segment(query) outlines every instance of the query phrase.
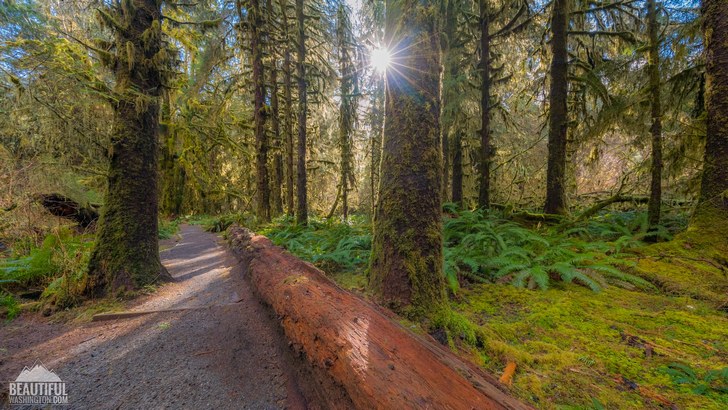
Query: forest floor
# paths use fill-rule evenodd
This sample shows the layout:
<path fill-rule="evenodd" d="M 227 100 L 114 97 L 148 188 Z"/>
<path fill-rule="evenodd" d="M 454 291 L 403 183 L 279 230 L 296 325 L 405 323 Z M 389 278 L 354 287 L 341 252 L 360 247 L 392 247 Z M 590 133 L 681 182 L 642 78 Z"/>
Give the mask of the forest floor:
<path fill-rule="evenodd" d="M 6 382 L 15 379 L 22 369 L 39 359 L 65 381 L 71 407 L 76 409 L 165 408 L 248 408 L 252 409 L 307 408 L 302 391 L 309 391 L 297 372 L 294 360 L 274 322 L 244 279 L 237 259 L 218 243 L 219 238 L 197 226 L 184 225 L 174 239 L 162 241 L 162 261 L 177 281 L 162 286 L 153 293 L 114 307 L 127 311 L 149 311 L 172 310 L 124 319 L 89 322 L 88 315 L 99 307 L 86 309 L 87 315 L 59 324 L 59 313 L 48 319 L 39 314 L 25 314 L 13 321 L 0 324 L 0 379 L 2 396 L 7 394 Z M 7 398 L 0 396 L 0 403 L 7 406 Z"/>

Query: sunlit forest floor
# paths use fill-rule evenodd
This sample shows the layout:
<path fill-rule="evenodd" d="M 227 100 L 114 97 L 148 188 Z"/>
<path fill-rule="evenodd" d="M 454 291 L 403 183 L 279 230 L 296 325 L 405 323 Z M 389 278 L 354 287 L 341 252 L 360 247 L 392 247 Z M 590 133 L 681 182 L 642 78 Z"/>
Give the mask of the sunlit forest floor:
<path fill-rule="evenodd" d="M 415 332 L 425 333 L 498 376 L 515 363 L 516 371 L 510 382 L 513 393 L 540 408 L 665 408 L 728 409 L 728 280 L 723 240 L 703 235 L 697 239 L 687 228 L 687 214 L 681 212 L 666 213 L 660 230 L 646 234 L 646 215 L 640 211 L 605 212 L 581 223 L 545 224 L 528 215 L 459 210 L 455 206 L 445 205 L 445 272 L 449 283 L 450 310 L 424 324 L 401 321 Z M 98 312 L 99 305 L 80 304 L 75 287 L 83 277 L 92 238 L 58 221 L 44 237 L 26 239 L 26 243 L 17 243 L 0 258 L 0 271 L 3 288 L 0 311 L 7 319 L 27 310 L 68 318 L 88 317 L 88 311 Z M 339 285 L 367 297 L 367 265 L 371 249 L 371 223 L 366 217 L 352 216 L 346 224 L 337 219 L 313 220 L 305 228 L 284 217 L 256 229 L 279 245 L 324 270 Z M 208 231 L 223 232 L 233 223 L 255 227 L 255 219 L 245 215 L 191 216 L 160 223 L 159 239 L 175 237 L 180 223 L 198 224 Z M 650 238 L 659 240 L 655 245 L 644 241 Z"/>

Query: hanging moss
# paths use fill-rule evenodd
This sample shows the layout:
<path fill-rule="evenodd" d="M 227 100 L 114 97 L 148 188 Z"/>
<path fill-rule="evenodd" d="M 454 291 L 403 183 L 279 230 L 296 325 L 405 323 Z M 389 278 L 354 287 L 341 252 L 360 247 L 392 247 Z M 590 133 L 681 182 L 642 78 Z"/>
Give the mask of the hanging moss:
<path fill-rule="evenodd" d="M 161 17 L 160 4 L 154 0 L 148 0 L 133 5 L 129 2 L 122 2 L 123 7 L 98 12 L 106 27 L 114 31 L 116 47 L 116 61 L 127 63 L 111 65 L 116 81 L 113 107 L 115 116 L 114 120 L 107 192 L 98 228 L 98 235 L 89 263 L 89 271 L 85 291 L 88 296 L 98 296 L 113 292 L 123 292 L 171 278 L 159 261 L 158 236 L 158 155 L 159 97 L 163 83 L 163 66 L 150 58 L 158 53 L 162 46 L 159 36 L 149 36 L 158 40 L 143 44 L 142 34 L 148 31 Z"/>

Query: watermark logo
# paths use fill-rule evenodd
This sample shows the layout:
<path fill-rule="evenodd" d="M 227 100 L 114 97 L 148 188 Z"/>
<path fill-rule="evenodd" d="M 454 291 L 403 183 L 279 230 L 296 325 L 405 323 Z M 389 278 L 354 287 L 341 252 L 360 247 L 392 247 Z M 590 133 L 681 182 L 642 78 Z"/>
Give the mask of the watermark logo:
<path fill-rule="evenodd" d="M 32 368 L 25 367 L 15 381 L 9 383 L 9 403 L 12 405 L 57 405 L 68 404 L 68 397 L 65 384 L 55 372 L 48 370 L 41 362 L 37 361 Z"/>

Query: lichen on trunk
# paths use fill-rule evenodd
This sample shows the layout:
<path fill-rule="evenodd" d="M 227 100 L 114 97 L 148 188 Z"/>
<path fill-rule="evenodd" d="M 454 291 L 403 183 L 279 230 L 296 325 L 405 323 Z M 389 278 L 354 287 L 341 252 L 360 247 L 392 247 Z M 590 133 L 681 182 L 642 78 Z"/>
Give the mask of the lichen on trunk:
<path fill-rule="evenodd" d="M 444 304 L 443 248 L 441 210 L 442 161 L 439 124 L 439 76 L 440 56 L 435 17 L 436 5 L 435 1 L 389 0 L 387 4 L 386 31 L 387 43 L 395 45 L 393 65 L 398 68 L 388 70 L 386 80 L 385 124 L 384 132 L 379 197 L 375 215 L 370 284 L 376 299 L 383 304 L 411 317 L 420 318 L 440 309 Z"/>
<path fill-rule="evenodd" d="M 699 203 L 691 222 L 692 228 L 709 231 L 721 230 L 722 242 L 728 241 L 728 169 L 728 9 L 724 1 L 712 0 L 704 0 L 702 7 L 706 45 L 706 88 L 707 132 Z"/>
<path fill-rule="evenodd" d="M 168 62 L 168 51 L 162 48 L 160 3 L 155 0 L 137 0 L 125 6 L 98 11 L 103 26 L 114 29 L 116 53 L 107 55 L 104 60 L 113 71 L 116 82 L 113 101 L 114 118 L 107 192 L 98 230 L 97 238 L 89 263 L 89 270 L 84 292 L 89 296 L 101 296 L 110 292 L 130 290 L 171 278 L 160 262 L 158 244 L 158 155 L 159 97 L 163 84 L 163 68 Z"/>
<path fill-rule="evenodd" d="M 546 200 L 544 209 L 546 213 L 557 214 L 563 214 L 567 212 L 565 197 L 566 163 L 566 157 L 568 122 L 567 100 L 568 96 L 568 51 L 567 47 L 569 14 L 569 0 L 554 0 L 551 21 L 551 29 L 552 37 L 551 41 L 552 57 L 550 72 L 549 114 L 548 155 L 547 184 Z"/>

